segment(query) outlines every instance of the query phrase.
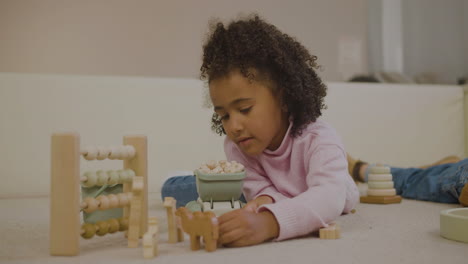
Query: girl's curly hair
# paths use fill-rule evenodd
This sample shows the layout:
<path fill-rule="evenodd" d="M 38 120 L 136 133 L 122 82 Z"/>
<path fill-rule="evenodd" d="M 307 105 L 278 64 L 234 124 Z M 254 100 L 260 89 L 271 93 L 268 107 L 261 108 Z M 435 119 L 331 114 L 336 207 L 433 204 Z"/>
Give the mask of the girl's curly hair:
<path fill-rule="evenodd" d="M 208 38 L 203 47 L 203 61 L 200 71 L 200 78 L 208 83 L 215 79 L 227 76 L 234 69 L 240 70 L 241 74 L 251 80 L 262 76 L 270 81 L 274 93 L 280 97 L 281 104 L 287 108 L 288 113 L 292 119 L 293 125 L 291 129 L 291 136 L 301 135 L 303 129 L 311 122 L 315 122 L 321 114 L 321 110 L 326 108 L 323 101 L 327 91 L 326 87 L 314 70 L 320 68 L 316 63 L 317 57 L 310 54 L 305 47 L 293 38 L 281 32 L 274 26 L 266 22 L 256 14 L 249 18 L 232 22 L 226 27 L 220 22 L 213 24 Z M 212 117 L 212 130 L 221 135 L 225 134 L 220 118 L 215 112 Z M 258 77 L 254 75 L 251 69 L 255 69 L 259 73 Z"/>

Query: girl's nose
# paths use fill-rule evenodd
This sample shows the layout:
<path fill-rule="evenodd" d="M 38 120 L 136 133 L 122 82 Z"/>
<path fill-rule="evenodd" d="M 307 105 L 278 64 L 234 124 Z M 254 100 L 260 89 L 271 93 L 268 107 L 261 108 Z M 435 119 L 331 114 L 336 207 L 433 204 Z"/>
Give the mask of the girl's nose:
<path fill-rule="evenodd" d="M 229 130 L 230 130 L 232 134 L 237 135 L 242 131 L 243 127 L 241 120 L 238 119 L 240 118 L 231 118 L 229 121 Z"/>

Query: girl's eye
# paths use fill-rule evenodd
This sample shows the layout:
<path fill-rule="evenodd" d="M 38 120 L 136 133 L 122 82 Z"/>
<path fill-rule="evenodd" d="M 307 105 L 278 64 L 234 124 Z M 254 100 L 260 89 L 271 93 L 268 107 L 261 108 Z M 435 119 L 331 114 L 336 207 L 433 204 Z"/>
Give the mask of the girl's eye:
<path fill-rule="evenodd" d="M 248 107 L 248 108 L 241 109 L 240 112 L 245 114 L 251 112 L 249 111 L 253 108 L 252 107 Z"/>
<path fill-rule="evenodd" d="M 227 120 L 229 117 L 229 115 L 225 114 L 227 115 L 224 115 L 220 116 L 220 120 L 223 121 Z"/>

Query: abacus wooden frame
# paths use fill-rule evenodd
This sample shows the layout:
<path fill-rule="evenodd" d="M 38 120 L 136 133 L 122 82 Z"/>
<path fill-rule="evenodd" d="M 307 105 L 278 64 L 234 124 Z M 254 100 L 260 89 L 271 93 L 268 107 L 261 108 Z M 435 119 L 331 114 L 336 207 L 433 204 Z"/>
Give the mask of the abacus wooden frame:
<path fill-rule="evenodd" d="M 81 225 L 80 220 L 80 137 L 77 133 L 54 133 L 51 138 L 51 168 L 50 223 L 50 255 L 71 256 L 79 255 L 79 245 Z M 136 149 L 136 154 L 134 158 L 124 160 L 123 165 L 124 169 L 132 169 L 137 176 L 143 176 L 143 181 L 142 208 L 140 218 L 140 225 L 139 232 L 141 237 L 147 230 L 148 217 L 147 176 L 147 140 L 146 136 L 136 135 L 130 135 L 123 138 L 124 145 L 131 145 Z M 132 192 L 132 183 L 123 183 L 123 192 Z M 124 217 L 129 217 L 129 206 L 124 208 Z"/>

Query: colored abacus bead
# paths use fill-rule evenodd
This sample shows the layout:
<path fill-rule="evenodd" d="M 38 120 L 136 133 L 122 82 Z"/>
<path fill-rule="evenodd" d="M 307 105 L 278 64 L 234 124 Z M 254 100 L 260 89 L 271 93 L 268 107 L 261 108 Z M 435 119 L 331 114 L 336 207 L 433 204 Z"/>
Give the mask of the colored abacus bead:
<path fill-rule="evenodd" d="M 119 159 L 121 155 L 120 148 L 116 146 L 112 146 L 108 149 L 110 149 L 109 155 L 109 159 L 113 160 L 118 159 Z"/>
<path fill-rule="evenodd" d="M 98 229 L 96 233 L 99 236 L 103 236 L 107 234 L 109 230 L 109 223 L 106 221 L 100 221 L 96 222 L 96 227 L 97 225 Z"/>
<path fill-rule="evenodd" d="M 119 231 L 124 231 L 128 229 L 128 223 L 129 225 L 128 218 L 120 218 L 118 219 L 119 223 Z"/>
<path fill-rule="evenodd" d="M 106 147 L 102 146 L 98 146 L 100 147 L 97 147 L 98 151 L 96 159 L 99 160 L 103 160 L 109 157 L 109 154 L 110 150 Z"/>
<path fill-rule="evenodd" d="M 125 193 L 120 193 L 118 194 L 117 195 L 117 196 L 119 200 L 119 206 L 122 207 L 123 207 L 129 204 L 129 199 L 127 194 Z"/>
<path fill-rule="evenodd" d="M 135 148 L 131 145 L 125 145 L 124 147 L 126 154 L 126 158 L 129 159 L 133 158 L 135 156 L 136 152 Z"/>
<path fill-rule="evenodd" d="M 111 170 L 107 171 L 107 173 L 109 178 L 108 179 L 108 184 L 110 185 L 114 185 L 119 183 L 120 178 L 118 173 L 114 170 Z"/>
<path fill-rule="evenodd" d="M 93 160 L 97 158 L 98 153 L 98 149 L 94 146 L 85 146 L 82 152 L 83 153 L 83 157 L 87 160 Z"/>
<path fill-rule="evenodd" d="M 109 194 L 107 197 L 109 201 L 109 207 L 110 209 L 114 208 L 118 208 L 119 206 L 119 199 L 117 195 L 113 194 Z"/>
<path fill-rule="evenodd" d="M 98 180 L 98 176 L 97 176 L 96 172 L 92 171 L 88 171 L 83 174 L 83 176 L 87 179 L 81 184 L 85 187 L 92 187 L 96 185 Z"/>
<path fill-rule="evenodd" d="M 129 182 L 130 176 L 127 172 L 126 170 L 117 170 L 117 172 L 119 175 L 119 181 L 120 183 L 124 183 Z"/>
<path fill-rule="evenodd" d="M 82 230 L 81 236 L 86 239 L 89 239 L 93 237 L 96 233 L 96 228 L 94 224 L 86 223 L 84 224 L 83 224 L 81 228 Z"/>
<path fill-rule="evenodd" d="M 96 172 L 97 176 L 97 185 L 100 186 L 107 185 L 109 181 L 109 177 L 106 171 L 100 170 Z"/>
<path fill-rule="evenodd" d="M 126 171 L 128 177 L 129 177 L 128 181 L 131 182 L 133 177 L 137 176 L 136 175 L 134 171 L 130 169 L 126 169 L 125 171 Z"/>
<path fill-rule="evenodd" d="M 108 220 L 107 221 L 109 225 L 108 233 L 112 233 L 111 234 L 116 232 L 119 231 L 120 227 L 119 221 L 117 219 L 113 218 Z"/>
<path fill-rule="evenodd" d="M 119 159 L 120 159 L 124 160 L 129 158 L 129 154 L 127 148 L 124 146 L 120 146 L 120 151 L 119 149 L 120 155 Z"/>
<path fill-rule="evenodd" d="M 106 210 L 110 208 L 110 203 L 108 197 L 104 195 L 101 195 L 97 197 L 96 200 L 99 201 L 99 209 L 102 210 Z"/>
<path fill-rule="evenodd" d="M 90 213 L 97 210 L 99 207 L 99 201 L 94 198 L 90 197 L 87 197 L 83 200 L 87 207 L 83 208 L 85 213 Z"/>

